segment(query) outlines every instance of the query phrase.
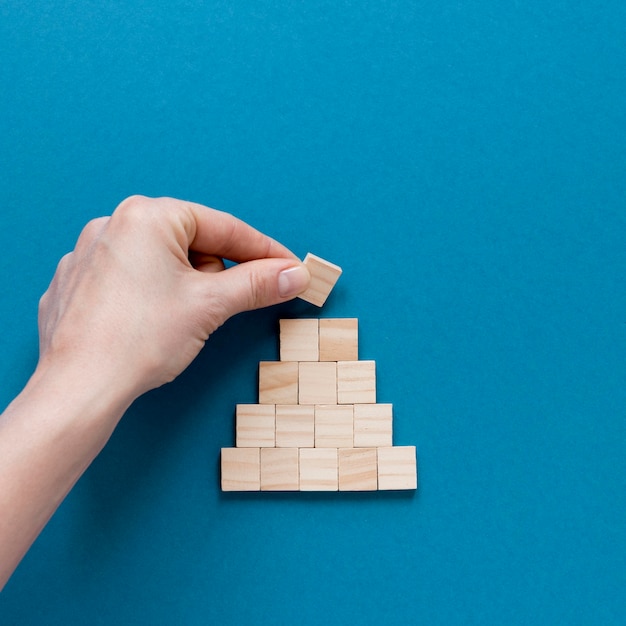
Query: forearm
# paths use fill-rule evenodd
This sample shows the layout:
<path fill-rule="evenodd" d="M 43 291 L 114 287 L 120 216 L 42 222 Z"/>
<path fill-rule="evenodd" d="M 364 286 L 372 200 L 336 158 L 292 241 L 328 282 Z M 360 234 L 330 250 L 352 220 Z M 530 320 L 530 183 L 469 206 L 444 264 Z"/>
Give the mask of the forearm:
<path fill-rule="evenodd" d="M 129 396 L 111 390 L 115 387 L 94 379 L 95 375 L 81 368 L 49 368 L 39 367 L 25 388 L 0 417 L 0 590 L 25 553 L 75 483 L 106 443 L 129 403 Z"/>

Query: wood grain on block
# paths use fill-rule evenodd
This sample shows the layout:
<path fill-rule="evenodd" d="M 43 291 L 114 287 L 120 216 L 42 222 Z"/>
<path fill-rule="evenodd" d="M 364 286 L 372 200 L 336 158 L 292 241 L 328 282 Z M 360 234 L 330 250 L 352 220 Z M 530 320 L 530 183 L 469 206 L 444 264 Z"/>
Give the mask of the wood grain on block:
<path fill-rule="evenodd" d="M 377 463 L 377 452 L 375 448 L 344 448 L 338 450 L 338 465 L 339 491 L 376 491 L 378 486 Z"/>
<path fill-rule="evenodd" d="M 320 307 L 324 304 L 342 272 L 340 267 L 310 253 L 308 253 L 304 260 L 304 264 L 307 268 L 311 276 L 309 288 L 297 297 Z"/>
<path fill-rule="evenodd" d="M 259 363 L 259 404 L 297 404 L 298 400 L 298 363 L 286 361 L 263 361 Z"/>
<path fill-rule="evenodd" d="M 260 487 L 262 491 L 299 491 L 299 450 L 296 448 L 262 448 L 260 451 L 261 460 L 260 479 Z"/>
<path fill-rule="evenodd" d="M 396 446 L 394 447 L 382 447 L 377 449 L 378 457 L 378 490 L 408 490 L 417 488 L 417 472 L 416 449 L 414 446 Z"/>
<path fill-rule="evenodd" d="M 393 442 L 392 429 L 393 431 L 393 404 L 354 404 L 354 447 L 387 447 L 392 446 Z"/>
<path fill-rule="evenodd" d="M 358 360 L 358 319 L 354 318 L 336 319 L 328 319 L 319 319 L 319 361 L 354 361 Z"/>
<path fill-rule="evenodd" d="M 319 319 L 283 319 L 279 321 L 280 331 L 280 361 L 319 361 Z"/>
<path fill-rule="evenodd" d="M 238 448 L 247 447 L 275 447 L 275 405 L 251 404 L 238 404 L 236 407 L 236 445 Z"/>
<path fill-rule="evenodd" d="M 222 448 L 221 453 L 221 487 L 223 491 L 260 491 L 260 448 Z"/>
<path fill-rule="evenodd" d="M 338 491 L 338 453 L 336 448 L 302 448 L 299 450 L 300 458 L 300 491 Z"/>
<path fill-rule="evenodd" d="M 353 405 L 315 405 L 315 447 L 324 448 L 330 448 L 353 447 Z"/>
<path fill-rule="evenodd" d="M 339 361 L 337 364 L 337 402 L 340 404 L 361 404 L 376 403 L 376 372 L 375 361 L 361 360 L 363 361 Z"/>
<path fill-rule="evenodd" d="M 298 448 L 305 447 L 314 447 L 314 405 L 276 405 L 276 447 L 283 447 L 287 448 L 292 447 Z"/>
<path fill-rule="evenodd" d="M 337 404 L 337 364 L 333 362 L 301 362 L 299 365 L 299 404 Z"/>

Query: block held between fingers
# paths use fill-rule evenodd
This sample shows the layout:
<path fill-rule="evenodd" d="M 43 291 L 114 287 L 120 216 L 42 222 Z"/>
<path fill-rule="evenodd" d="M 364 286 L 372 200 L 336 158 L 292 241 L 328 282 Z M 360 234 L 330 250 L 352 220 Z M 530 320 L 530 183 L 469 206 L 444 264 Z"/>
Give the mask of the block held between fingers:
<path fill-rule="evenodd" d="M 319 307 L 323 306 L 341 274 L 342 268 L 310 253 L 308 253 L 305 258 L 303 263 L 307 268 L 311 276 L 311 281 L 308 289 L 299 295 L 300 298 Z"/>

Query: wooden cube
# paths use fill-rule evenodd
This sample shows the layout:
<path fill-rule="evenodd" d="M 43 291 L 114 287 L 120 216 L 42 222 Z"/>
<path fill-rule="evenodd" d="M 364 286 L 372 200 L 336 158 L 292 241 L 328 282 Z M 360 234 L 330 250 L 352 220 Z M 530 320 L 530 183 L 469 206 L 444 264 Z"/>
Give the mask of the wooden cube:
<path fill-rule="evenodd" d="M 259 404 L 297 404 L 298 400 L 298 363 L 286 361 L 263 361 L 259 363 Z"/>
<path fill-rule="evenodd" d="M 337 404 L 337 364 L 333 362 L 301 362 L 299 365 L 299 404 Z"/>
<path fill-rule="evenodd" d="M 393 412 L 393 404 L 354 404 L 354 446 L 367 448 L 370 447 L 388 447 L 393 445 L 392 436 Z"/>
<path fill-rule="evenodd" d="M 279 321 L 280 331 L 280 361 L 319 361 L 319 319 L 283 319 Z"/>
<path fill-rule="evenodd" d="M 329 319 L 319 319 L 319 361 L 354 361 L 358 360 L 358 319 L 354 318 L 338 319 Z"/>
<path fill-rule="evenodd" d="M 260 451 L 261 462 L 260 477 L 260 487 L 261 491 L 299 491 L 299 452 L 297 448 L 262 448 Z"/>
<path fill-rule="evenodd" d="M 304 264 L 309 271 L 311 278 L 309 288 L 298 297 L 319 307 L 323 305 L 342 272 L 341 268 L 308 252 L 304 260 Z"/>
<path fill-rule="evenodd" d="M 376 491 L 378 486 L 377 465 L 377 452 L 375 448 L 344 448 L 338 450 L 338 467 L 339 491 Z"/>
<path fill-rule="evenodd" d="M 222 448 L 221 453 L 221 487 L 223 491 L 260 491 L 260 448 Z"/>
<path fill-rule="evenodd" d="M 417 488 L 417 472 L 416 449 L 414 446 L 396 446 L 394 447 L 382 447 L 377 449 L 378 455 L 378 490 L 408 490 Z"/>
<path fill-rule="evenodd" d="M 340 404 L 365 404 L 376 403 L 376 376 L 375 361 L 339 361 L 337 364 L 337 402 Z"/>
<path fill-rule="evenodd" d="M 299 450 L 300 458 L 300 491 L 338 491 L 338 453 L 336 448 L 302 448 Z"/>
<path fill-rule="evenodd" d="M 236 407 L 236 446 L 239 448 L 247 447 L 258 448 L 275 446 L 275 405 L 249 404 L 238 404 Z"/>
<path fill-rule="evenodd" d="M 330 448 L 353 447 L 353 405 L 338 405 L 315 405 L 315 447 L 324 448 Z"/>
<path fill-rule="evenodd" d="M 314 405 L 276 405 L 276 447 L 292 447 L 296 448 L 307 447 L 314 447 L 315 443 L 314 438 Z"/>

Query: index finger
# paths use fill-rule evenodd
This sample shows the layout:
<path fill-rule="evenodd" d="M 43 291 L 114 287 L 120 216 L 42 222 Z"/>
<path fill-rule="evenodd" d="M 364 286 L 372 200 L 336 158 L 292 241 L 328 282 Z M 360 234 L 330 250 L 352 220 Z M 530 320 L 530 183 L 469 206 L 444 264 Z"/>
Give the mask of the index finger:
<path fill-rule="evenodd" d="M 284 246 L 231 214 L 191 202 L 184 202 L 190 212 L 195 223 L 195 233 L 190 243 L 190 249 L 202 253 L 216 255 L 238 263 L 265 258 L 292 258 L 299 261 L 297 256 Z"/>

